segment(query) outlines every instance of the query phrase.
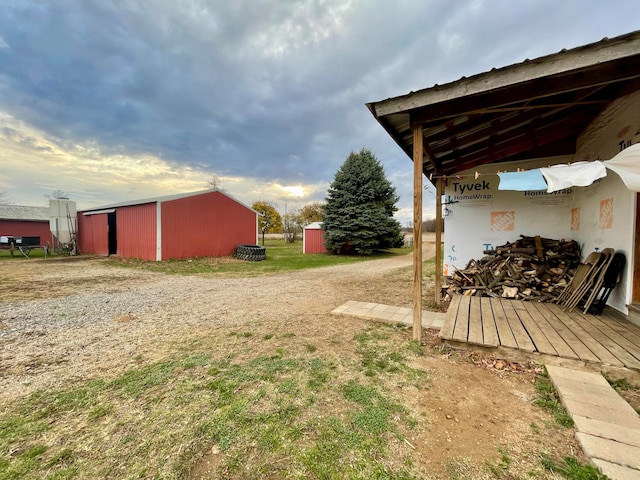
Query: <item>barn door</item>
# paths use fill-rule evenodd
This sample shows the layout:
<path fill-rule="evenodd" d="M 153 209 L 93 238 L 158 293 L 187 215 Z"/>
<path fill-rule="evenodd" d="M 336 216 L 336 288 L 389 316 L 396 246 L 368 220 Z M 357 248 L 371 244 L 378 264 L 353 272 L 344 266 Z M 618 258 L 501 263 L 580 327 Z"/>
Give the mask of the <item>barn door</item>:
<path fill-rule="evenodd" d="M 117 254 L 117 241 L 116 218 L 116 212 L 112 212 L 107 214 L 108 220 L 108 251 L 109 255 Z"/>

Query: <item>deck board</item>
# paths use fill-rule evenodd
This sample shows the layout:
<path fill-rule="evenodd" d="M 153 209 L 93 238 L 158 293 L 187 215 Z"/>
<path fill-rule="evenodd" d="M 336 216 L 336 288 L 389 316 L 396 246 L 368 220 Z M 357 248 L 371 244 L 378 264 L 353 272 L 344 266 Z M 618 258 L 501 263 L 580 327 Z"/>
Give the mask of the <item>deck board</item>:
<path fill-rule="evenodd" d="M 634 345 L 626 340 L 626 338 L 618 333 L 599 318 L 594 316 L 590 316 L 582 314 L 583 318 L 598 330 L 597 338 L 616 358 L 626 366 L 640 369 L 640 358 L 638 358 L 640 352 L 635 355 L 631 354 L 629 350 L 633 351 Z"/>
<path fill-rule="evenodd" d="M 616 344 L 623 346 L 627 349 L 634 349 L 635 343 L 629 340 L 630 331 L 626 329 L 622 330 L 610 321 L 606 320 L 601 316 L 586 315 L 582 313 L 579 313 L 581 318 L 588 321 L 606 335 L 611 338 L 616 340 Z"/>
<path fill-rule="evenodd" d="M 500 344 L 501 345 L 512 348 L 517 348 L 517 344 L 506 318 L 502 303 L 498 298 L 491 298 L 490 300 L 497 330 Z"/>
<path fill-rule="evenodd" d="M 489 297 L 481 297 L 480 300 L 482 316 L 482 325 L 484 345 L 491 346 L 499 346 L 498 335 L 495 320 L 491 303 Z"/>
<path fill-rule="evenodd" d="M 621 334 L 636 346 L 640 349 L 640 327 L 636 325 L 626 321 L 613 317 L 608 316 L 605 318 L 614 320 L 606 323 Z"/>
<path fill-rule="evenodd" d="M 460 303 L 462 296 L 458 295 L 454 295 L 452 299 L 446 313 L 445 320 L 440 332 L 440 336 L 443 338 L 453 338 L 453 332 L 455 328 L 456 320 Z"/>
<path fill-rule="evenodd" d="M 549 355 L 557 356 L 558 353 L 547 337 L 547 335 L 551 336 L 551 332 L 545 332 L 545 330 L 551 330 L 551 328 L 544 319 L 541 323 L 536 322 L 531 315 L 522 302 L 512 303 L 513 307 L 530 337 L 536 351 Z M 521 345 L 519 341 L 517 345 Z"/>
<path fill-rule="evenodd" d="M 455 328 L 453 334 L 453 339 L 457 341 L 467 342 L 470 312 L 469 308 L 471 296 L 462 296 L 460 301 L 460 305 L 458 311 L 459 313 L 456 322 Z M 460 314 L 464 312 L 464 316 Z"/>
<path fill-rule="evenodd" d="M 517 343 L 517 349 L 523 350 L 531 352 L 535 351 L 535 347 L 532 341 L 521 322 L 517 312 L 512 301 L 504 301 L 503 306 L 507 320 Z"/>
<path fill-rule="evenodd" d="M 468 338 L 468 343 L 473 344 L 479 345 L 483 345 L 483 318 L 481 310 L 481 301 L 475 301 L 471 302 L 470 309 L 469 323 Z"/>
<path fill-rule="evenodd" d="M 602 341 L 606 338 L 599 330 L 590 323 L 581 318 L 564 312 L 559 307 L 555 306 L 549 310 L 551 314 L 563 316 L 565 315 L 572 318 L 574 331 L 581 337 L 583 341 L 597 357 L 601 363 L 622 367 L 624 365 L 610 350 Z M 607 339 L 607 344 L 611 343 Z M 565 323 L 569 324 L 567 319 Z"/>
<path fill-rule="evenodd" d="M 576 353 L 567 340 L 573 339 L 571 332 L 558 320 L 550 315 L 545 317 L 536 307 L 533 302 L 522 302 L 522 304 L 530 314 L 534 322 L 538 325 L 553 348 L 557 353 L 559 357 L 570 358 L 577 360 L 581 357 Z"/>
<path fill-rule="evenodd" d="M 588 362 L 619 363 L 617 358 L 595 340 L 589 334 L 586 330 L 567 313 L 556 306 L 551 307 L 547 304 L 540 303 L 535 306 L 546 319 L 554 318 L 565 328 L 557 329 L 558 333 L 562 336 L 579 358 Z"/>
<path fill-rule="evenodd" d="M 596 316 L 576 311 L 565 312 L 555 304 L 529 302 L 496 298 L 455 295 L 452 300 L 440 336 L 446 340 L 480 345 L 493 348 L 503 347 L 558 357 L 640 370 L 640 327 L 622 319 L 605 315 Z"/>

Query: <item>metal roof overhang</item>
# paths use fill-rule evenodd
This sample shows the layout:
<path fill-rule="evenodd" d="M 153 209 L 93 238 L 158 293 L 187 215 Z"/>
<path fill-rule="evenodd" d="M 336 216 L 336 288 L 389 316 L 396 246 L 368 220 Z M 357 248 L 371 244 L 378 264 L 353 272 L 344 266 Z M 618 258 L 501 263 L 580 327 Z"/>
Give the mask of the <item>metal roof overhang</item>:
<path fill-rule="evenodd" d="M 428 178 L 432 175 L 451 175 L 480 165 L 575 153 L 577 137 L 613 100 L 640 89 L 640 30 L 625 35 L 513 65 L 401 96 L 366 104 L 376 119 L 409 157 L 413 159 L 413 126 L 421 123 L 424 140 L 423 172 Z"/>
<path fill-rule="evenodd" d="M 87 216 L 103 214 L 113 213 L 115 212 L 115 208 L 110 208 L 112 209 L 106 209 L 89 211 L 85 212 L 82 213 L 83 216 Z"/>

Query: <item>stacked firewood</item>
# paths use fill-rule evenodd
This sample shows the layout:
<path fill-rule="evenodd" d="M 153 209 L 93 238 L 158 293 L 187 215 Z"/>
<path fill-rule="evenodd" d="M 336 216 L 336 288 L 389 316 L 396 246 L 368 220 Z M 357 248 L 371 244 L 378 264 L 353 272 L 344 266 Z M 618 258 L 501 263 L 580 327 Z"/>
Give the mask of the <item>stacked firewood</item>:
<path fill-rule="evenodd" d="M 455 293 L 467 295 L 486 296 L 538 301 L 542 302 L 551 301 L 557 297 L 571 279 L 580 260 L 580 247 L 574 240 L 558 240 L 543 238 L 539 236 L 532 237 L 521 235 L 520 239 L 491 250 L 484 250 L 485 257 L 479 260 L 471 260 L 464 270 L 455 270 L 442 287 L 448 298 Z"/>

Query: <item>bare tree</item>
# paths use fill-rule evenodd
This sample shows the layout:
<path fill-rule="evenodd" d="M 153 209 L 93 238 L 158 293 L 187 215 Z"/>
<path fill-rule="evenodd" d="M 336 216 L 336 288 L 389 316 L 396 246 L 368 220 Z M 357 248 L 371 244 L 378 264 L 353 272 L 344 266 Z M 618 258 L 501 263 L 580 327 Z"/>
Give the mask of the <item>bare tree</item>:
<path fill-rule="evenodd" d="M 69 199 L 69 194 L 60 189 L 56 189 L 50 194 L 45 194 L 44 196 L 49 199 Z"/>
<path fill-rule="evenodd" d="M 211 175 L 209 179 L 207 180 L 206 184 L 208 188 L 211 188 L 216 189 L 221 191 L 225 191 L 226 190 L 222 187 L 222 183 L 220 178 L 216 175 Z"/>
<path fill-rule="evenodd" d="M 294 210 L 294 211 L 290 213 L 286 213 L 283 217 L 283 230 L 285 241 L 288 243 L 295 243 L 299 236 L 302 232 L 303 228 L 303 221 L 301 216 L 298 211 Z"/>

